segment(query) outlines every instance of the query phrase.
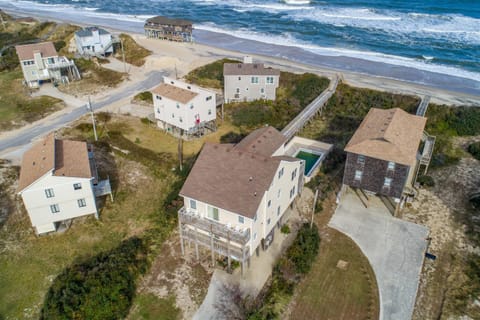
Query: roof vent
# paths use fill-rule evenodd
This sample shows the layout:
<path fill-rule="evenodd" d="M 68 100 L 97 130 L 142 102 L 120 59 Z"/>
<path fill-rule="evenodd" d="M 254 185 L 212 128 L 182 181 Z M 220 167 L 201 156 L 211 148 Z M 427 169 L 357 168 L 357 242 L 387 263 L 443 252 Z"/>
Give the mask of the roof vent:
<path fill-rule="evenodd" d="M 254 196 L 256 197 L 257 196 L 257 192 L 254 192 Z"/>
<path fill-rule="evenodd" d="M 253 177 L 251 175 L 249 178 L 249 181 L 253 181 Z"/>
<path fill-rule="evenodd" d="M 32 164 L 34 167 L 36 163 L 35 162 L 34 160 Z"/>

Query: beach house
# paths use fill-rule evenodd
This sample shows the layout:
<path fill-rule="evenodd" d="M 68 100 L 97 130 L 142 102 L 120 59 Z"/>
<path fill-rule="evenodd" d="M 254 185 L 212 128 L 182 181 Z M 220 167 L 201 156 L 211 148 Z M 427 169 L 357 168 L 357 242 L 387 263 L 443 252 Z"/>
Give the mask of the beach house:
<path fill-rule="evenodd" d="M 195 246 L 197 257 L 199 245 L 208 248 L 211 252 L 213 264 L 216 253 L 227 257 L 229 267 L 231 258 L 241 263 L 243 271 L 244 265 L 254 253 L 259 254 L 261 248 L 266 250 L 273 241 L 276 227 L 280 227 L 284 220 L 285 212 L 302 190 L 304 173 L 304 160 L 285 155 L 286 138 L 274 128 L 267 126 L 254 131 L 237 144 L 221 144 L 205 143 L 180 192 L 185 204 L 178 212 L 182 250 L 184 250 L 184 242 L 188 241 Z"/>
<path fill-rule="evenodd" d="M 167 40 L 181 42 L 193 42 L 192 33 L 193 29 L 192 22 L 187 20 L 179 19 L 173 19 L 161 16 L 158 16 L 147 19 L 144 26 L 145 34 L 147 38 L 151 38 Z"/>
<path fill-rule="evenodd" d="M 344 173 L 343 184 L 358 189 L 393 199 L 397 207 L 406 198 L 415 194 L 415 182 L 421 166 L 425 166 L 425 173 L 433 153 L 434 137 L 429 136 L 424 130 L 427 119 L 423 117 L 410 114 L 398 108 L 390 109 L 383 109 L 371 108 L 366 116 L 346 146 L 347 158 Z"/>
<path fill-rule="evenodd" d="M 74 62 L 63 56 L 59 56 L 52 42 L 43 42 L 39 43 L 24 45 L 19 45 L 15 47 L 20 63 L 24 77 L 25 83 L 32 88 L 38 87 L 43 81 L 58 81 L 64 83 L 74 80 L 80 80 L 80 74 Z"/>
<path fill-rule="evenodd" d="M 244 101 L 251 101 L 260 99 L 265 100 L 276 100 L 276 90 L 279 85 L 280 71 L 272 68 L 266 68 L 263 63 L 253 63 L 252 57 L 245 57 L 243 63 L 225 63 L 223 68 L 224 84 L 224 98 L 226 103 Z"/>
<path fill-rule="evenodd" d="M 204 89 L 200 87 L 167 77 L 164 77 L 163 82 L 151 91 L 152 93 L 154 108 L 154 114 L 158 127 L 176 136 L 186 138 L 198 135 L 202 135 L 209 131 L 216 131 L 216 96 L 215 92 Z"/>
<path fill-rule="evenodd" d="M 93 154 L 86 142 L 56 139 L 53 132 L 31 147 L 23 156 L 17 192 L 21 197 L 32 224 L 38 234 L 42 234 L 55 231 L 64 227 L 71 219 L 88 215 L 98 216 L 96 197 L 106 194 L 111 194 L 111 190 L 109 180 L 98 181 L 98 176 Z"/>
<path fill-rule="evenodd" d="M 77 50 L 80 55 L 91 56 L 106 56 L 112 54 L 114 51 L 114 46 L 115 40 L 109 32 L 102 28 L 96 27 L 86 27 L 76 32 L 75 33 L 75 41 Z"/>

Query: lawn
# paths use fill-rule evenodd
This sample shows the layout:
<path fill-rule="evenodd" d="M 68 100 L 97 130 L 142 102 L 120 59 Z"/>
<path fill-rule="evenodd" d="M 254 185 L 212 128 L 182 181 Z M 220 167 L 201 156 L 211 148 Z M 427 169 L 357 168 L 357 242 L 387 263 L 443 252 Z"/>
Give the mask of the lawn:
<path fill-rule="evenodd" d="M 378 294 L 375 277 L 368 261 L 357 246 L 350 238 L 335 230 L 328 229 L 328 241 L 322 241 L 320 245 L 320 251 L 310 271 L 296 289 L 295 302 L 289 319 L 328 319 L 332 320 L 339 319 L 378 319 L 379 309 Z M 346 270 L 337 268 L 337 264 L 340 259 L 349 263 Z"/>
<path fill-rule="evenodd" d="M 62 100 L 47 96 L 43 96 L 32 98 L 29 96 L 28 91 L 22 84 L 23 76 L 21 70 L 0 72 L 0 131 L 9 130 L 17 128 L 40 119 L 50 114 L 63 108 L 64 104 Z"/>
<path fill-rule="evenodd" d="M 112 134 L 112 138 L 104 141 L 114 144 L 121 143 L 121 149 L 129 153 L 125 154 L 121 151 L 111 152 L 103 141 L 95 150 L 101 176 L 109 175 L 112 180 L 115 200 L 112 204 L 108 198 L 100 212 L 100 217 L 98 221 L 91 217 L 76 219 L 70 229 L 62 234 L 55 234 L 39 237 L 34 235 L 27 215 L 21 208 L 11 213 L 0 230 L 0 302 L 0 315 L 5 318 L 26 319 L 37 319 L 42 306 L 45 294 L 56 276 L 73 263 L 116 247 L 124 240 L 134 236 L 142 237 L 154 233 L 150 240 L 154 247 L 165 239 L 176 224 L 172 219 L 173 215 L 167 215 L 165 202 L 173 191 L 176 195 L 180 176 L 170 170 L 174 165 L 173 156 L 151 152 L 132 143 L 125 142 Z M 68 128 L 63 135 L 80 137 L 78 130 L 70 133 Z M 152 154 L 157 160 L 153 167 Z"/>

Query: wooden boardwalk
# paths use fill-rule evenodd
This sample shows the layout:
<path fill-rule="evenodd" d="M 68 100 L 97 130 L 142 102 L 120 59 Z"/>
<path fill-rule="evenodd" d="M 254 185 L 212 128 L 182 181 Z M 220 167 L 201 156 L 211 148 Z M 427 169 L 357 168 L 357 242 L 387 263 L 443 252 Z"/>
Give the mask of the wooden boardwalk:
<path fill-rule="evenodd" d="M 330 97 L 334 94 L 340 79 L 337 74 L 334 79 L 330 82 L 329 87 L 316 98 L 295 117 L 281 132 L 288 139 L 292 138 L 297 132 L 301 130 L 306 123 L 308 121 L 319 111 Z"/>
<path fill-rule="evenodd" d="M 423 97 L 417 109 L 416 115 L 424 117 L 426 113 L 430 99 L 432 98 L 428 95 Z"/>

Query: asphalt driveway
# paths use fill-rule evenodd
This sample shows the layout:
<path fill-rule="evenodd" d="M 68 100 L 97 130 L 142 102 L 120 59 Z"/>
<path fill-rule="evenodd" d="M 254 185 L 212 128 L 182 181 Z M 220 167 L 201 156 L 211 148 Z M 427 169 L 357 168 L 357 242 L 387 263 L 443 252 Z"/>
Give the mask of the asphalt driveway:
<path fill-rule="evenodd" d="M 375 273 L 379 289 L 380 305 L 380 320 L 404 320 L 411 319 L 415 303 L 420 274 L 422 269 L 424 254 L 427 248 L 427 239 L 429 232 L 426 227 L 401 220 L 393 217 L 389 214 L 387 209 L 379 199 L 375 197 L 371 198 L 369 208 L 365 208 L 353 191 L 347 189 L 344 193 L 334 215 L 329 223 L 330 227 L 337 229 L 354 240 L 368 259 Z"/>

